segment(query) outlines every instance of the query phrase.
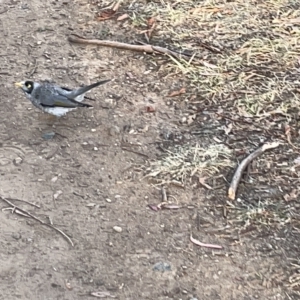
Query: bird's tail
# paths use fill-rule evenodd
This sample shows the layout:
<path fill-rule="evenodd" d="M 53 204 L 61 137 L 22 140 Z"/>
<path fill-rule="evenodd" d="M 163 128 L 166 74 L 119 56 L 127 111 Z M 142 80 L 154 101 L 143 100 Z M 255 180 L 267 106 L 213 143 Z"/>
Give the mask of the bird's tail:
<path fill-rule="evenodd" d="M 79 96 L 96 87 L 104 84 L 110 81 L 110 78 L 109 80 L 105 80 L 97 82 L 93 84 L 79 88 L 75 90 L 70 93 L 70 97 L 74 99 L 75 98 L 78 96 Z"/>

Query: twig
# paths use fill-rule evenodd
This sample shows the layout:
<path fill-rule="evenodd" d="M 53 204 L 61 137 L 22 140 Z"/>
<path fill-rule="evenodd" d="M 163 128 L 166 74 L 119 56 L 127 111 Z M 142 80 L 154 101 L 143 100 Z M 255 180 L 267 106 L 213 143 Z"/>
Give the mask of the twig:
<path fill-rule="evenodd" d="M 73 34 L 68 37 L 68 41 L 74 43 L 84 44 L 88 44 L 102 46 L 111 47 L 120 49 L 136 51 L 141 52 L 145 52 L 151 54 L 157 53 L 164 54 L 174 57 L 178 59 L 182 59 L 185 55 L 185 57 L 190 57 L 187 55 L 183 54 L 179 54 L 173 51 L 163 47 L 150 45 L 151 44 L 135 45 L 130 44 L 114 41 L 105 40 L 91 39 L 86 39 L 75 34 Z"/>
<path fill-rule="evenodd" d="M 22 213 L 25 214 L 33 219 L 37 221 L 43 225 L 47 226 L 47 227 L 51 228 L 62 235 L 62 236 L 66 238 L 71 245 L 74 246 L 74 245 L 70 237 L 67 235 L 61 230 L 51 225 L 46 223 L 33 215 L 25 210 L 17 206 L 7 199 L 1 196 L 0 195 L 0 199 L 7 203 L 9 205 L 13 208 L 18 210 Z"/>
<path fill-rule="evenodd" d="M 149 156 L 143 153 L 133 150 L 129 149 L 125 147 L 121 147 L 122 150 L 136 154 L 142 156 L 146 158 L 149 158 Z"/>
<path fill-rule="evenodd" d="M 167 195 L 166 190 L 163 186 L 161 189 L 162 197 L 162 202 L 167 202 L 168 198 L 167 200 Z"/>
<path fill-rule="evenodd" d="M 5 211 L 9 210 L 12 212 L 10 213 L 15 213 L 23 216 L 29 218 L 29 217 L 28 215 L 21 212 L 17 209 L 14 207 L 6 207 L 8 208 L 3 208 L 2 211 Z"/>
<path fill-rule="evenodd" d="M 8 200 L 18 201 L 23 202 L 35 207 L 40 208 L 40 206 L 36 204 L 25 200 L 14 198 L 5 198 Z"/>
<path fill-rule="evenodd" d="M 231 200 L 235 200 L 236 192 L 239 183 L 241 179 L 243 173 L 248 164 L 254 159 L 263 153 L 267 150 L 275 148 L 279 146 L 281 144 L 278 142 L 274 142 L 270 143 L 266 143 L 261 147 L 256 150 L 244 159 L 240 164 L 236 170 L 231 182 L 230 186 L 228 190 L 228 196 Z"/>
<path fill-rule="evenodd" d="M 36 71 L 37 67 L 37 59 L 35 59 L 34 66 L 32 70 L 28 73 L 28 77 L 30 78 Z"/>

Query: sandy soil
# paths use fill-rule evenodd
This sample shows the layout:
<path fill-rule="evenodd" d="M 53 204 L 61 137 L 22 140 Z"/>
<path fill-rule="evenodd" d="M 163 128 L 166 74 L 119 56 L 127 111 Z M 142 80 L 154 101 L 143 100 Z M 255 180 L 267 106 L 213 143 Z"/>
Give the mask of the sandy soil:
<path fill-rule="evenodd" d="M 173 88 L 181 83 L 181 77 L 160 78 L 144 59 L 142 54 L 104 48 L 70 45 L 66 37 L 73 32 L 88 36 L 101 36 L 110 25 L 110 38 L 121 40 L 127 33 L 115 24 L 95 22 L 89 4 L 84 1 L 28 1 L 0 0 L 1 113 L 0 134 L 0 187 L 2 196 L 23 199 L 38 204 L 40 209 L 18 201 L 13 202 L 48 223 L 52 223 L 69 235 L 74 243 L 74 248 L 57 232 L 33 220 L 7 210 L 0 212 L 0 299 L 87 299 L 95 297 L 111 299 L 285 299 L 286 295 L 280 284 L 280 278 L 272 279 L 273 269 L 282 263 L 279 255 L 269 255 L 261 250 L 264 246 L 264 236 L 253 240 L 245 239 L 239 244 L 222 234 L 220 229 L 231 225 L 222 216 L 222 212 L 204 199 L 204 189 L 182 189 L 173 187 L 168 190 L 184 208 L 177 210 L 152 211 L 147 205 L 161 202 L 161 192 L 145 180 L 141 180 L 143 165 L 161 153 L 158 146 L 164 129 L 176 129 L 176 121 L 181 115 L 181 110 L 168 107 L 165 95 Z M 50 79 L 69 88 L 112 77 L 113 81 L 92 91 L 89 95 L 95 99 L 94 109 L 78 109 L 51 125 L 41 112 L 34 108 L 19 90 L 15 89 L 13 83 L 30 77 L 35 80 Z M 201 241 L 219 244 L 225 247 L 223 251 L 201 248 L 192 244 L 189 239 L 191 231 Z M 153 102 L 158 111 L 154 113 L 146 112 L 145 107 Z M 53 131 L 57 133 L 53 139 L 45 139 L 45 134 Z M 114 231 L 113 226 L 121 227 L 121 232 Z M 8 207 L 3 201 L 1 208 Z"/>

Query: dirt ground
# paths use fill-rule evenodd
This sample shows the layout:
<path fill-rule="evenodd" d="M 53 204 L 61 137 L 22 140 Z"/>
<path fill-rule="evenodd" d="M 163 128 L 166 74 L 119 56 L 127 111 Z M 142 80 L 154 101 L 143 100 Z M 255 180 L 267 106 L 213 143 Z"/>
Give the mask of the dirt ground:
<path fill-rule="evenodd" d="M 0 148 L 1 196 L 26 200 L 37 204 L 40 208 L 15 200 L 11 201 L 45 222 L 59 228 L 72 239 L 74 247 L 60 234 L 32 219 L 5 209 L 0 213 L 0 299 L 131 299 L 277 299 L 300 299 L 298 293 L 288 285 L 298 280 L 298 232 L 289 227 L 260 231 L 248 229 L 242 232 L 239 223 L 224 217 L 223 208 L 227 185 L 221 180 L 221 190 L 208 190 L 197 183 L 184 187 L 166 186 L 167 193 L 179 209 L 151 210 L 148 205 L 162 202 L 161 187 L 143 178 L 150 161 L 160 158 L 166 132 L 171 132 L 173 137 L 168 143 L 199 141 L 205 143 L 205 137 L 190 134 L 185 126 L 180 127 L 180 121 L 184 115 L 185 104 L 170 105 L 169 91 L 181 89 L 185 82 L 181 73 L 166 76 L 158 75 L 158 68 L 145 54 L 102 47 L 70 44 L 67 40 L 68 34 L 75 33 L 86 36 L 130 42 L 131 31 L 114 21 L 99 22 L 94 19 L 95 6 L 86 1 L 28 1 L 0 0 L 0 57 L 1 99 Z M 38 111 L 12 83 L 29 78 L 36 80 L 51 80 L 69 87 L 75 87 L 111 77 L 111 82 L 90 92 L 89 96 L 96 99 L 93 109 L 79 109 L 56 121 L 53 128 L 42 112 Z M 190 233 L 200 241 L 224 246 L 223 251 L 200 247 L 190 241 Z M 217 131 L 224 125 L 220 120 L 211 120 Z M 229 168 L 225 176 L 229 181 L 235 168 Z M 8 208 L 7 204 L 1 200 L 1 208 Z M 254 192 L 254 187 L 249 186 L 249 195 Z M 154 113 L 146 110 L 154 105 Z M 56 132 L 54 138 L 49 137 L 50 132 Z"/>

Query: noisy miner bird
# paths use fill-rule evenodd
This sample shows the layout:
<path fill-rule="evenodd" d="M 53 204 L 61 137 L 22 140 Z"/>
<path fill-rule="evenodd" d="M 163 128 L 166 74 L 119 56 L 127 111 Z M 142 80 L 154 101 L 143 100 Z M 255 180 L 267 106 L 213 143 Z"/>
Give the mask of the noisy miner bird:
<path fill-rule="evenodd" d="M 72 90 L 64 87 L 61 87 L 53 83 L 47 82 L 34 82 L 29 80 L 16 83 L 14 84 L 23 90 L 26 96 L 32 103 L 35 106 L 44 112 L 55 116 L 60 117 L 73 110 L 79 107 L 91 107 L 93 106 L 82 102 L 85 97 L 85 93 L 94 88 L 110 81 L 111 80 L 106 80 L 100 81 L 90 85 L 81 87 L 77 89 Z"/>

